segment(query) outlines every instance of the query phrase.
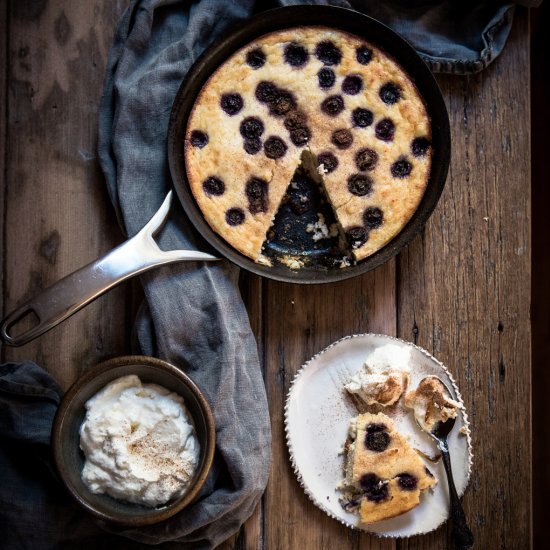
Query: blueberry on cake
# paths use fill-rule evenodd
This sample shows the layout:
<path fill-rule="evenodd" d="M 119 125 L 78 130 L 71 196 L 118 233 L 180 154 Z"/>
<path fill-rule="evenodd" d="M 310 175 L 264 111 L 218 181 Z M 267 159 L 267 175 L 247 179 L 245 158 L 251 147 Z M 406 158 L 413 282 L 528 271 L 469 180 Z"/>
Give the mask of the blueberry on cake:
<path fill-rule="evenodd" d="M 432 157 L 430 120 L 423 100 L 413 82 L 396 61 L 374 45 L 354 35 L 326 27 L 308 26 L 278 31 L 261 37 L 238 51 L 219 67 L 200 91 L 188 121 L 185 138 L 185 153 L 187 176 L 196 201 L 209 225 L 237 250 L 256 261 L 260 258 L 264 241 L 294 173 L 306 158 L 315 166 L 348 247 L 357 261 L 369 256 L 389 242 L 405 226 L 420 202 L 429 178 Z"/>
<path fill-rule="evenodd" d="M 436 485 L 436 480 L 403 436 L 396 431 L 393 421 L 387 415 L 366 413 L 352 419 L 345 447 L 345 479 L 339 488 L 343 495 L 340 501 L 344 509 L 357 513 L 361 524 L 366 525 L 403 514 L 416 507 L 420 502 L 421 493 Z"/>

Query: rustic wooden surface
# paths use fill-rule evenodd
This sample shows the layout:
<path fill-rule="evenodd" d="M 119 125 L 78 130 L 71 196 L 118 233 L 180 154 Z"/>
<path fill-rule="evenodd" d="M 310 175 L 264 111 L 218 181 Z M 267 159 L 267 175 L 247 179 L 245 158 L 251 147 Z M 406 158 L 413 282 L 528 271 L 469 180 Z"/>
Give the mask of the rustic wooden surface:
<path fill-rule="evenodd" d="M 550 191 L 546 158 L 548 143 L 547 133 L 550 126 L 550 111 L 548 107 L 548 97 L 550 97 L 550 61 L 546 53 L 550 47 L 550 35 L 547 30 L 550 23 L 550 5 L 543 2 L 539 8 L 530 10 L 531 40 L 531 81 L 532 115 L 531 119 L 532 141 L 532 263 L 534 267 L 532 276 L 532 375 L 535 382 L 533 386 L 532 413 L 533 422 L 532 431 L 536 436 L 533 441 L 533 469 L 536 481 L 533 487 L 533 548 L 544 548 L 548 534 L 547 524 L 548 520 L 547 497 L 550 491 L 550 475 L 536 475 L 541 472 L 547 472 L 550 461 L 550 424 L 548 420 L 548 389 L 550 385 L 550 296 L 550 256 L 548 252 L 548 242 L 550 242 L 550 226 L 547 220 L 547 206 L 550 202 Z"/>
<path fill-rule="evenodd" d="M 453 156 L 450 175 L 440 203 L 424 232 L 395 260 L 361 278 L 326 286 L 308 287 L 269 282 L 244 274 L 241 284 L 263 360 L 274 437 L 272 477 L 261 505 L 240 532 L 222 548 L 273 549 L 449 549 L 447 526 L 430 535 L 398 542 L 384 541 L 346 529 L 313 506 L 301 490 L 290 467 L 283 435 L 282 411 L 290 380 L 303 362 L 335 340 L 348 334 L 371 331 L 396 335 L 419 344 L 443 360 L 458 379 L 473 425 L 475 460 L 473 476 L 463 503 L 480 549 L 528 549 L 531 540 L 530 293 L 530 231 L 529 49 L 527 13 L 518 9 L 510 40 L 501 58 L 482 74 L 468 78 L 439 77 L 451 117 Z M 0 62 L 7 60 L 0 76 L 1 126 L 0 189 L 3 211 L 0 247 L 2 251 L 3 313 L 66 274 L 112 248 L 121 241 L 96 158 L 97 108 L 106 58 L 115 24 L 127 1 L 95 0 L 86 2 L 14 0 L 0 7 Z M 2 360 L 32 359 L 50 371 L 66 389 L 85 368 L 110 355 L 127 354 L 136 294 L 135 284 L 124 284 L 36 341 L 18 349 L 2 347 Z"/>

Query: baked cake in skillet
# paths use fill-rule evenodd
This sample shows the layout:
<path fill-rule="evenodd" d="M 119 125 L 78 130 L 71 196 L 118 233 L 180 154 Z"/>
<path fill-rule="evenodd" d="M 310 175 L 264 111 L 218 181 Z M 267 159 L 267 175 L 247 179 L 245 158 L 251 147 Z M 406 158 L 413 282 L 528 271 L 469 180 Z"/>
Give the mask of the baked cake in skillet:
<path fill-rule="evenodd" d="M 352 419 L 345 448 L 346 452 L 345 479 L 340 489 L 343 493 L 341 504 L 346 510 L 358 513 L 361 524 L 368 524 L 400 515 L 416 507 L 420 502 L 420 494 L 435 485 L 437 481 L 404 437 L 396 431 L 393 421 L 387 416 L 381 413 L 377 414 L 365 413 Z"/>
<path fill-rule="evenodd" d="M 299 27 L 276 32 L 261 37 L 235 53 L 211 76 L 199 94 L 188 121 L 185 139 L 186 170 L 193 194 L 208 224 L 238 251 L 258 261 L 266 235 L 294 173 L 308 154 L 315 164 L 348 245 L 357 261 L 367 257 L 388 243 L 404 226 L 417 208 L 428 182 L 432 158 L 430 121 L 422 98 L 413 83 L 398 63 L 375 46 L 356 36 L 324 27 Z"/>

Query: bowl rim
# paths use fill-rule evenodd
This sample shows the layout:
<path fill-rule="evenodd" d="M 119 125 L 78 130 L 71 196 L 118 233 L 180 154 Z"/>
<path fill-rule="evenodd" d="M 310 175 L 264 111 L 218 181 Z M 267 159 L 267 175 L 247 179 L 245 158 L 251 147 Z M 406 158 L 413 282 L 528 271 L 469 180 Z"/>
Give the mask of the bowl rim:
<path fill-rule="evenodd" d="M 51 443 L 55 466 L 59 476 L 72 498 L 91 514 L 100 519 L 115 524 L 134 527 L 150 525 L 163 521 L 174 515 L 190 504 L 204 485 L 212 465 L 216 443 L 215 423 L 211 409 L 203 393 L 195 383 L 183 370 L 164 360 L 144 355 L 131 355 L 111 358 L 89 368 L 74 382 L 63 397 L 55 416 L 51 434 Z M 68 478 L 65 474 L 62 457 L 63 433 L 67 418 L 67 411 L 79 393 L 92 381 L 98 376 L 117 367 L 131 366 L 140 365 L 167 372 L 184 382 L 196 398 L 205 420 L 206 428 L 206 445 L 203 463 L 197 475 L 195 482 L 180 499 L 160 509 L 152 509 L 136 516 L 113 515 L 109 514 L 97 508 L 87 500 Z"/>

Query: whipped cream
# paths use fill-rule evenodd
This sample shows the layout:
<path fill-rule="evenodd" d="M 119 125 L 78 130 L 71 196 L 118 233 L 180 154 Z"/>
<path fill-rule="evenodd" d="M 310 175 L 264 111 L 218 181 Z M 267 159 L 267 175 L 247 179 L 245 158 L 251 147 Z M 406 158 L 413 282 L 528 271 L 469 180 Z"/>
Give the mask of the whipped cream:
<path fill-rule="evenodd" d="M 410 371 L 410 361 L 411 349 L 393 344 L 387 344 L 376 349 L 368 356 L 364 365 L 350 380 L 344 387 L 350 393 L 355 394 L 368 405 L 390 406 L 396 403 L 406 388 Z"/>
<path fill-rule="evenodd" d="M 182 397 L 160 386 L 153 384 L 143 384 L 137 376 L 131 375 L 116 379 L 86 402 L 86 417 L 80 428 L 80 447 L 84 452 L 86 459 L 82 474 L 82 480 L 92 493 L 106 493 L 115 498 L 150 507 L 160 506 L 183 494 L 190 484 L 198 464 L 199 446 L 191 419 Z"/>

